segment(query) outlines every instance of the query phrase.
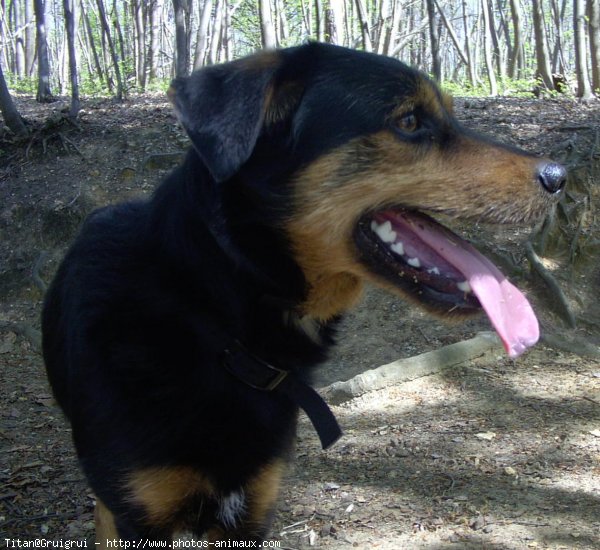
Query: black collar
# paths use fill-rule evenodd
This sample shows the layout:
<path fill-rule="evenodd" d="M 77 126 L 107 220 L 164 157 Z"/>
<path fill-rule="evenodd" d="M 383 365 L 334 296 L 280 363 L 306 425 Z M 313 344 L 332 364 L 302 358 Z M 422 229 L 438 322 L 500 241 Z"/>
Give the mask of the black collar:
<path fill-rule="evenodd" d="M 232 375 L 252 388 L 262 391 L 278 391 L 285 395 L 303 409 L 311 421 L 320 439 L 323 449 L 329 448 L 341 437 L 342 432 L 333 413 L 320 395 L 310 386 L 301 380 L 292 372 L 272 365 L 258 357 L 245 348 L 240 342 L 236 341 L 225 350 L 223 362 L 225 367 Z"/>

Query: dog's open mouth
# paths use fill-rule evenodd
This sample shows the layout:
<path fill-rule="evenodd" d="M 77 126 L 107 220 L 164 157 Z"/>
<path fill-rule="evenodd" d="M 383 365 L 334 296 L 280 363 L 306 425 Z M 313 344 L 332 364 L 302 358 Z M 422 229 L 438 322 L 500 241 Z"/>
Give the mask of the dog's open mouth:
<path fill-rule="evenodd" d="M 363 263 L 372 271 L 411 295 L 427 306 L 441 313 L 468 313 L 483 308 L 502 340 L 508 355 L 515 357 L 537 342 L 539 335 L 538 322 L 529 303 L 520 291 L 509 282 L 493 263 L 480 253 L 469 243 L 442 225 L 422 213 L 401 208 L 392 208 L 371 213 L 360 219 L 355 232 L 355 241 Z"/>

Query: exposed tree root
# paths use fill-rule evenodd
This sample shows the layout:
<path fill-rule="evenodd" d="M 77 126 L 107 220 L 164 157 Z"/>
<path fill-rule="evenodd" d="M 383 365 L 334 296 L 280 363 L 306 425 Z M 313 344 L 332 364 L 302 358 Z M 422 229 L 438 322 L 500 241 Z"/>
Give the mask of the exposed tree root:
<path fill-rule="evenodd" d="M 576 328 L 576 320 L 574 315 L 562 290 L 554 277 L 544 266 L 542 262 L 534 250 L 530 241 L 526 245 L 526 255 L 533 270 L 537 273 L 547 286 L 551 293 L 553 301 L 556 305 L 557 311 L 563 320 L 567 323 L 570 328 Z"/>

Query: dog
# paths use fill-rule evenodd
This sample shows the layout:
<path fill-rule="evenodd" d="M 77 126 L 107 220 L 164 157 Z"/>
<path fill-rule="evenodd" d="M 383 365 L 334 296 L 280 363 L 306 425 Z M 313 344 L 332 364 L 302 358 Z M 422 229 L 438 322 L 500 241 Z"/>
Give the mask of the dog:
<path fill-rule="evenodd" d="M 282 478 L 292 453 L 299 408 L 306 409 L 326 448 L 341 434 L 332 413 L 310 386 L 310 374 L 333 344 L 336 321 L 358 300 L 366 280 L 413 301 L 439 317 L 468 316 L 484 309 L 513 357 L 538 340 L 538 324 L 526 299 L 487 259 L 435 218 L 504 223 L 532 223 L 556 203 L 566 183 L 564 167 L 472 133 L 459 124 L 453 114 L 452 100 L 423 74 L 391 58 L 315 42 L 287 49 L 261 52 L 229 63 L 207 67 L 172 84 L 168 94 L 193 146 L 181 166 L 168 176 L 149 199 L 106 207 L 91 214 L 65 257 L 46 296 L 42 317 L 44 361 L 56 399 L 70 421 L 80 464 L 96 496 L 96 538 L 102 548 L 111 541 L 169 540 L 183 530 L 210 541 L 231 540 L 261 541 L 268 535 Z"/>

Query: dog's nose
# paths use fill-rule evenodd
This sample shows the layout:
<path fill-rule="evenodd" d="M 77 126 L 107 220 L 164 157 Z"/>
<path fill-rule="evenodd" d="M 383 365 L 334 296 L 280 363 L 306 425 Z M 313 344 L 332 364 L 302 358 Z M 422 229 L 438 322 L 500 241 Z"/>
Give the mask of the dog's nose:
<path fill-rule="evenodd" d="M 542 162 L 538 166 L 537 176 L 539 181 L 546 191 L 554 194 L 560 192 L 565 186 L 567 179 L 567 171 L 563 165 L 553 162 Z"/>

